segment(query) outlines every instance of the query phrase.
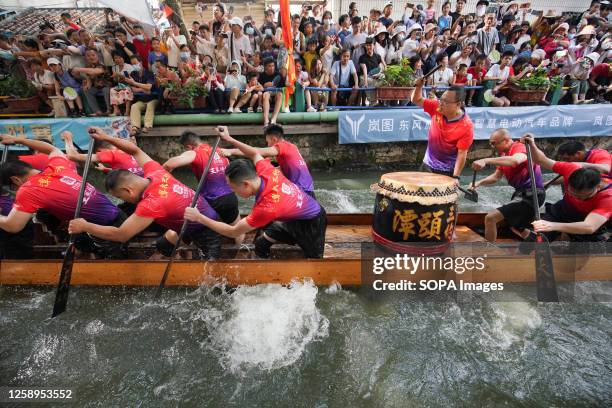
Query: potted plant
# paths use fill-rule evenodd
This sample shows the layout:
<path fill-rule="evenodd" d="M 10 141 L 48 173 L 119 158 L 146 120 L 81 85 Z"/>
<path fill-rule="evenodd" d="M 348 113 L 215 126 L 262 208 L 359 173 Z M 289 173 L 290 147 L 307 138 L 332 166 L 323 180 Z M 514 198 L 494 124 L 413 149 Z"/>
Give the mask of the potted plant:
<path fill-rule="evenodd" d="M 179 82 L 168 82 L 168 88 L 170 91 L 170 98 L 177 107 L 190 108 L 190 109 L 206 107 L 205 100 L 208 94 L 208 91 L 202 80 L 194 78 L 183 84 Z"/>
<path fill-rule="evenodd" d="M 406 100 L 410 98 L 414 89 L 415 77 L 413 68 L 411 67 L 407 58 L 403 58 L 399 64 L 387 65 L 380 78 L 380 83 L 376 90 L 376 97 L 380 100 Z"/>
<path fill-rule="evenodd" d="M 33 84 L 26 79 L 12 75 L 0 81 L 0 96 L 4 96 L 3 100 L 10 110 L 10 111 L 15 113 L 22 112 L 38 112 L 39 110 L 41 101 Z"/>
<path fill-rule="evenodd" d="M 507 89 L 507 98 L 514 102 L 540 102 L 542 101 L 551 85 L 551 81 L 548 77 L 546 69 L 536 69 L 536 70 L 524 76 L 520 79 L 510 78 Z"/>

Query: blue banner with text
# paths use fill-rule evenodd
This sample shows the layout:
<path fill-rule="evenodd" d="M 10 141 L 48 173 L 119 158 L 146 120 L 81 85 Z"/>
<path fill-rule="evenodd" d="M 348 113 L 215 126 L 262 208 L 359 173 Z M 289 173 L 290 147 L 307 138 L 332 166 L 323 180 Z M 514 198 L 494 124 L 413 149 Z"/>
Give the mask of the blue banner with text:
<path fill-rule="evenodd" d="M 0 134 L 8 134 L 14 136 L 23 136 L 28 138 L 52 142 L 57 147 L 63 148 L 64 144 L 61 138 L 61 133 L 65 131 L 70 131 L 73 135 L 73 139 L 75 144 L 83 149 L 87 149 L 89 141 L 87 129 L 92 126 L 101 128 L 108 134 L 116 137 L 129 138 L 129 126 L 130 122 L 129 117 L 100 117 L 98 118 L 56 118 L 43 119 L 39 118 L 33 119 L 0 120 Z"/>
<path fill-rule="evenodd" d="M 578 106 L 570 105 L 494 108 L 489 107 L 467 108 L 467 113 L 474 125 L 474 140 L 486 140 L 496 128 L 506 128 L 515 139 L 530 131 L 537 137 L 545 137 L 612 136 L 612 105 L 604 104 Z M 421 109 L 398 109 L 340 112 L 338 118 L 339 144 L 426 141 L 428 137 L 430 116 Z"/>

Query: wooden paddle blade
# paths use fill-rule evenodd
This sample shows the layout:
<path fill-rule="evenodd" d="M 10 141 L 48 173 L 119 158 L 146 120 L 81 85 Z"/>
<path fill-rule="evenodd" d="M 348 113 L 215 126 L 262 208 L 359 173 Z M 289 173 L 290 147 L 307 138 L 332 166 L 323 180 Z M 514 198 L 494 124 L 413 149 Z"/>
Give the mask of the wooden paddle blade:
<path fill-rule="evenodd" d="M 53 318 L 65 311 L 67 304 L 70 285 L 72 271 L 76 250 L 72 242 L 68 247 L 63 262 L 60 277 L 57 288 L 56 296 L 52 314 L 52 318 Z"/>
<path fill-rule="evenodd" d="M 549 243 L 545 236 L 538 234 L 535 246 L 536 285 L 537 289 L 537 295 L 538 301 L 545 302 L 559 302 L 558 297 L 554 273 L 554 269 L 551 250 Z"/>

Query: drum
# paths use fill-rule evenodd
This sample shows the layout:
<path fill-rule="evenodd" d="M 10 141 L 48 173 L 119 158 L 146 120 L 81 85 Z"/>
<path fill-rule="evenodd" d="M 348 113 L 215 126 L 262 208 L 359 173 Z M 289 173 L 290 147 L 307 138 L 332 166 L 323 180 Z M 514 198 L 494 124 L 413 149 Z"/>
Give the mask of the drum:
<path fill-rule="evenodd" d="M 452 239 L 457 219 L 457 208 L 458 192 L 457 183 L 454 178 L 438 174 L 418 172 L 396 172 L 383 175 L 378 183 L 372 185 L 371 189 L 377 193 L 374 210 L 372 233 L 374 241 L 396 252 L 419 254 L 434 254 L 444 252 L 448 247 Z"/>

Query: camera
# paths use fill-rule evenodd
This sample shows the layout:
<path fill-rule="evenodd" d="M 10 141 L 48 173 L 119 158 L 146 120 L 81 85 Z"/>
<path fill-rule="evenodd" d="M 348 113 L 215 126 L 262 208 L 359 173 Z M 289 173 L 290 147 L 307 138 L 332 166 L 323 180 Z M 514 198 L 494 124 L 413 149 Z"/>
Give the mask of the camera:
<path fill-rule="evenodd" d="M 306 7 L 305 5 L 305 10 L 309 10 L 308 11 L 312 10 L 312 6 L 311 5 L 307 5 Z"/>

